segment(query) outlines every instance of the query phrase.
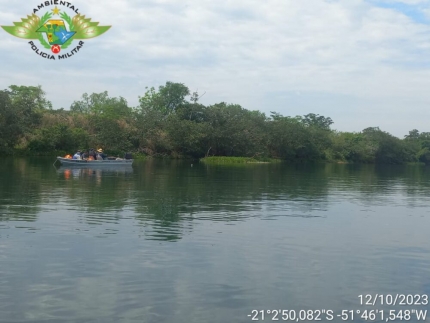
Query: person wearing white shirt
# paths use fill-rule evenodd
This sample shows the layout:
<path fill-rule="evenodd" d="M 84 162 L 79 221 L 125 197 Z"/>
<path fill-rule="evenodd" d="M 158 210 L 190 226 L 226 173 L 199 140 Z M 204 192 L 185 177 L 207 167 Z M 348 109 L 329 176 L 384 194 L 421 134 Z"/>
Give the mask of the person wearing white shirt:
<path fill-rule="evenodd" d="M 81 160 L 81 151 L 79 150 L 73 155 L 73 159 Z"/>

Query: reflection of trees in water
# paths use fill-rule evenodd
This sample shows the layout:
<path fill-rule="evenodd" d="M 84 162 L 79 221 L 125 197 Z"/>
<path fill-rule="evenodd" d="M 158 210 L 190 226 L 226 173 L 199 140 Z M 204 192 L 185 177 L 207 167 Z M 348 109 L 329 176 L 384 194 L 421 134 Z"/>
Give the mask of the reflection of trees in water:
<path fill-rule="evenodd" d="M 152 160 L 137 162 L 131 169 L 85 169 L 61 167 L 55 171 L 49 159 L 3 159 L 0 165 L 0 220 L 17 220 L 34 221 L 43 204 L 63 206 L 70 212 L 70 207 L 81 214 L 87 224 L 119 223 L 123 218 L 134 218 L 144 229 L 149 239 L 179 240 L 183 234 L 192 231 L 193 220 L 230 221 L 239 221 L 252 217 L 259 217 L 269 213 L 276 216 L 313 216 L 316 210 L 327 210 L 334 193 L 334 198 L 345 198 L 340 194 L 347 194 L 366 202 L 380 202 L 392 192 L 401 190 L 411 197 L 410 204 L 418 203 L 418 198 L 427 196 L 430 185 L 430 169 L 423 167 L 321 164 L 288 165 L 284 164 L 267 164 L 232 166 L 211 166 L 186 162 Z"/>
<path fill-rule="evenodd" d="M 21 158 L 4 158 L 0 163 L 0 221 L 16 220 L 29 221 L 35 221 L 40 210 L 41 196 L 41 187 L 45 179 L 43 176 L 43 170 L 39 168 L 32 160 Z"/>
<path fill-rule="evenodd" d="M 379 204 L 384 203 L 394 195 L 406 194 L 408 198 L 408 203 L 412 206 L 419 204 L 421 199 L 427 197 L 430 187 L 430 167 L 414 165 L 412 166 L 398 165 L 345 165 L 331 164 L 326 166 L 331 168 L 331 177 L 329 187 L 332 192 L 348 192 L 353 194 L 355 198 L 368 204 L 376 203 Z"/>
<path fill-rule="evenodd" d="M 267 200 L 297 200 L 297 203 L 291 203 L 289 213 L 296 212 L 309 212 L 313 209 L 326 207 L 327 184 L 326 175 L 321 170 L 311 166 L 307 172 L 298 170 L 301 166 L 293 167 L 282 165 L 245 165 L 241 167 L 231 167 L 196 165 L 192 168 L 190 163 L 173 162 L 162 164 L 155 161 L 147 161 L 137 172 L 135 192 L 135 212 L 142 225 L 152 222 L 160 234 L 165 234 L 164 230 L 173 228 L 177 231 L 178 222 L 191 223 L 195 219 L 227 222 L 232 221 L 239 221 L 254 216 L 262 216 Z M 296 208 L 300 203 L 300 211 Z M 190 228 L 182 228 L 184 232 Z"/>
<path fill-rule="evenodd" d="M 58 187 L 55 189 L 60 189 L 65 193 L 68 198 L 68 203 L 76 207 L 78 211 L 89 213 L 105 213 L 115 211 L 121 211 L 128 203 L 132 189 L 133 168 L 76 168 L 60 167 L 57 171 L 59 177 L 64 180 L 58 182 Z"/>

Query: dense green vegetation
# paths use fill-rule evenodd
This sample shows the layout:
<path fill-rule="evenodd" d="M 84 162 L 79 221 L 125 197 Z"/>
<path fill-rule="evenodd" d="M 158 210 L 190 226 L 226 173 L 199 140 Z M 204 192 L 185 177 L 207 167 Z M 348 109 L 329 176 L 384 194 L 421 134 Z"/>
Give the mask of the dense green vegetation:
<path fill-rule="evenodd" d="M 100 147 L 110 154 L 120 154 L 127 151 L 153 156 L 202 158 L 214 156 L 237 157 L 251 157 L 260 161 L 269 158 L 293 161 L 316 161 L 320 160 L 344 162 L 399 164 L 410 162 L 430 163 L 430 133 L 413 130 L 402 140 L 376 127 L 365 129 L 359 133 L 339 132 L 331 129 L 332 119 L 312 113 L 302 116 L 291 117 L 272 112 L 270 116 L 258 111 L 249 111 L 236 104 L 219 103 L 208 106 L 200 104 L 198 93 L 191 93 L 187 87 L 180 83 L 167 82 L 163 87 L 147 89 L 136 107 L 129 107 L 126 100 L 121 97 L 110 97 L 107 92 L 85 94 L 71 105 L 70 110 L 54 109 L 41 87 L 13 85 L 0 92 L 0 151 L 3 155 L 24 154 L 72 153 L 77 149 Z"/>

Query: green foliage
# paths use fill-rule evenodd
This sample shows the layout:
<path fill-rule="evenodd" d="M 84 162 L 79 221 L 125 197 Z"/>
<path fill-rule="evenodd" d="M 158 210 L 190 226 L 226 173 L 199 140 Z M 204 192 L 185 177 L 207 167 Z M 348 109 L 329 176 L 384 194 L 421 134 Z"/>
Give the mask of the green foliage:
<path fill-rule="evenodd" d="M 256 154 L 263 155 L 267 155 L 267 144 L 268 138 L 265 132 L 266 128 L 266 118 L 264 114 L 257 111 L 251 111 L 244 109 L 239 105 L 220 103 L 207 107 L 203 112 L 203 121 L 208 124 L 207 149 L 210 149 L 210 153 L 219 156 L 252 156 Z"/>
<path fill-rule="evenodd" d="M 422 149 L 417 153 L 417 159 L 421 162 L 425 163 L 426 165 L 430 164 L 430 149 L 426 147 Z"/>
<path fill-rule="evenodd" d="M 382 131 L 378 128 L 368 128 L 363 130 L 364 136 L 373 144 L 377 147 L 375 154 L 375 162 L 383 164 L 401 164 L 412 161 L 415 161 L 414 153 L 413 150 L 406 142 L 399 139 L 386 132 Z"/>
<path fill-rule="evenodd" d="M 197 158 L 204 156 L 205 150 L 205 144 L 209 132 L 207 123 L 198 123 L 188 120 L 181 120 L 175 115 L 171 115 L 166 122 L 166 130 L 169 137 L 172 151 L 176 153 L 179 156 L 189 156 Z"/>
<path fill-rule="evenodd" d="M 411 138 L 402 140 L 393 136 L 386 132 L 382 131 L 377 127 L 364 129 L 361 133 L 333 133 L 332 138 L 331 150 L 333 159 L 350 162 L 363 163 L 400 164 L 417 161 L 416 152 L 420 149 L 415 143 L 411 142 Z"/>
<path fill-rule="evenodd" d="M 132 109 L 128 107 L 127 102 L 123 97 L 115 98 L 117 97 L 109 97 L 108 93 L 109 92 L 105 91 L 101 93 L 93 93 L 89 96 L 86 92 L 82 95 L 82 99 L 78 101 L 74 101 L 70 108 L 71 112 L 97 115 L 101 115 L 106 118 L 113 119 L 125 118 L 130 117 L 132 113 Z"/>
<path fill-rule="evenodd" d="M 410 149 L 417 151 L 416 155 L 416 159 L 420 162 L 427 164 L 430 164 L 430 132 L 425 132 L 421 133 L 416 129 L 415 129 L 411 131 L 410 130 L 408 135 L 405 136 L 405 141 L 408 145 Z"/>
<path fill-rule="evenodd" d="M 418 130 L 416 129 L 412 129 L 414 130 L 409 131 L 409 134 L 405 136 L 405 139 L 412 141 L 417 140 L 420 138 L 420 134 Z"/>
<path fill-rule="evenodd" d="M 161 154 L 167 154 L 170 148 L 169 141 L 165 130 L 166 124 L 164 121 L 164 116 L 161 111 L 150 109 L 144 110 L 140 113 L 135 113 L 135 121 L 136 125 L 135 136 L 135 141 L 137 142 L 138 150 L 147 153 L 148 155 Z"/>
<path fill-rule="evenodd" d="M 310 113 L 310 114 L 305 115 L 301 120 L 303 124 L 309 127 L 316 127 L 322 129 L 328 130 L 330 129 L 330 125 L 334 123 L 333 122 L 331 118 L 327 118 L 323 116 L 321 116 L 317 114 Z"/>
<path fill-rule="evenodd" d="M 19 116 L 14 109 L 11 100 L 9 93 L 6 91 L 0 91 L 0 153 L 10 153 L 15 145 L 22 134 L 23 130 L 19 123 Z"/>
<path fill-rule="evenodd" d="M 157 92 L 154 87 L 148 88 L 143 97 L 139 97 L 140 109 L 143 114 L 145 111 L 152 110 L 159 111 L 164 115 L 168 115 L 174 112 L 182 105 L 186 103 L 185 98 L 186 96 L 190 95 L 189 89 L 181 83 L 166 82 L 166 85 L 160 86 Z"/>
<path fill-rule="evenodd" d="M 269 124 L 269 135 L 270 133 L 269 145 L 270 151 L 272 156 L 276 156 L 283 159 L 290 160 L 320 160 L 325 158 L 325 150 L 329 147 L 330 143 L 329 137 L 330 133 L 327 129 L 307 124 L 297 117 L 293 118 L 289 117 L 284 117 L 278 114 L 272 114 L 272 119 Z"/>
<path fill-rule="evenodd" d="M 375 154 L 378 148 L 376 144 L 365 137 L 362 133 L 334 132 L 331 137 L 331 148 L 330 146 L 331 158 L 333 160 L 350 162 L 359 163 L 373 163 L 375 159 Z"/>
<path fill-rule="evenodd" d="M 13 104 L 14 105 L 24 110 L 28 113 L 33 112 L 40 112 L 47 109 L 52 109 L 52 103 L 45 98 L 45 93 L 40 86 L 22 86 L 10 85 L 9 88 L 9 94 Z"/>
<path fill-rule="evenodd" d="M 78 149 L 84 149 L 88 147 L 89 139 L 89 135 L 84 129 L 76 128 L 71 129 L 68 125 L 60 124 L 47 128 L 36 129 L 33 136 L 28 145 L 28 150 L 36 152 L 49 152 L 59 150 L 72 152 Z"/>
<path fill-rule="evenodd" d="M 11 152 L 17 144 L 19 140 L 27 134 L 31 133 L 40 123 L 42 113 L 48 109 L 52 109 L 51 103 L 45 98 L 45 94 L 41 87 L 27 86 L 21 86 L 11 85 L 8 90 L 0 91 L 0 151 L 5 152 Z"/>
<path fill-rule="evenodd" d="M 139 107 L 130 108 L 123 97 L 110 97 L 107 92 L 83 94 L 80 100 L 73 102 L 69 111 L 63 109 L 53 110 L 41 87 L 11 85 L 8 90 L 0 91 L 0 152 L 11 155 L 19 148 L 21 152 L 43 153 L 57 151 L 73 151 L 77 149 L 102 148 L 108 153 L 121 155 L 127 150 L 139 155 L 202 158 L 209 163 L 245 163 L 256 161 L 288 160 L 292 162 L 313 161 L 334 161 L 338 162 L 400 164 L 412 162 L 430 163 L 430 132 L 420 132 L 414 128 L 403 140 L 377 128 L 368 128 L 358 133 L 339 132 L 329 129 L 333 122 L 331 118 L 312 113 L 302 116 L 291 117 L 272 112 L 270 118 L 258 111 L 249 111 L 236 104 L 219 103 L 207 106 L 198 103 L 199 95 L 195 92 L 187 99 L 191 92 L 181 83 L 168 82 L 163 86 L 148 89 L 143 97 L 139 97 Z"/>
<path fill-rule="evenodd" d="M 190 103 L 186 102 L 176 109 L 175 114 L 179 119 L 192 121 L 197 122 L 203 122 L 204 120 L 204 112 L 206 108 L 205 106 L 200 104 L 194 103 Z"/>
<path fill-rule="evenodd" d="M 94 115 L 90 117 L 90 124 L 93 131 L 94 135 L 91 141 L 91 146 L 102 148 L 108 151 L 120 152 L 129 151 L 132 147 L 130 139 L 131 134 L 129 132 L 126 128 L 122 126 L 121 121 L 113 119 L 103 115 Z"/>
<path fill-rule="evenodd" d="M 190 95 L 189 89 L 181 83 L 166 82 L 166 86 L 159 86 L 159 93 L 163 103 L 163 107 L 166 109 L 167 113 L 171 113 L 183 104 L 185 103 L 185 97 Z"/>

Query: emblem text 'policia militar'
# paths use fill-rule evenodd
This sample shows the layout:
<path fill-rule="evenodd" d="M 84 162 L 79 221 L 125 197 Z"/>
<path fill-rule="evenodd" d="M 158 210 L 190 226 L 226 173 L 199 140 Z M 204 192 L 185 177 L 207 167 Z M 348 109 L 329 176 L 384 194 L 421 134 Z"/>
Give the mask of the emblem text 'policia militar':
<path fill-rule="evenodd" d="M 60 59 L 65 59 L 72 56 L 78 52 L 84 44 L 82 40 L 96 37 L 106 32 L 112 26 L 98 26 L 99 22 L 91 22 L 91 18 L 87 18 L 79 12 L 78 8 L 73 5 L 69 2 L 56 0 L 50 0 L 42 3 L 33 9 L 33 13 L 25 18 L 21 18 L 22 22 L 13 22 L 14 26 L 0 26 L 7 32 L 14 36 L 21 38 L 30 40 L 29 44 L 34 52 L 44 58 L 53 60 Z M 68 49 L 74 40 L 79 40 L 73 49 L 66 52 L 61 51 Z M 42 48 L 40 49 L 34 40 L 38 40 Z M 46 53 L 41 49 L 49 49 L 51 51 Z M 67 15 L 68 11 L 72 16 Z M 54 6 L 52 9 L 48 8 Z"/>

